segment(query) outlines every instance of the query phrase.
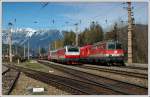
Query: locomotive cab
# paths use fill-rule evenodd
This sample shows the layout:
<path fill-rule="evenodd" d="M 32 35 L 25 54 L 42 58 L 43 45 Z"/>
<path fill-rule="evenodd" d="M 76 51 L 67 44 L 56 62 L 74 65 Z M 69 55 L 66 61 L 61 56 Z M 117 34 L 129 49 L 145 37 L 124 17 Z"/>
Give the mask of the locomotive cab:
<path fill-rule="evenodd" d="M 113 49 L 111 50 L 118 49 L 122 49 L 122 47 L 121 43 L 117 42 L 108 42 L 107 45 L 107 49 Z"/>
<path fill-rule="evenodd" d="M 115 41 L 111 42 L 113 41 L 109 42 L 107 42 L 107 46 L 106 55 L 109 59 L 111 63 L 122 63 L 120 64 L 124 65 L 124 49 L 123 51 L 121 43 Z"/>
<path fill-rule="evenodd" d="M 124 51 L 123 51 L 121 43 L 117 42 L 109 42 L 108 41 L 107 46 L 106 50 L 107 48 L 106 52 L 106 56 L 124 56 Z"/>
<path fill-rule="evenodd" d="M 66 46 L 65 49 L 65 63 L 70 64 L 78 64 L 79 62 L 78 63 L 80 55 L 80 51 L 79 47 L 71 46 Z"/>
<path fill-rule="evenodd" d="M 49 52 L 49 54 L 48 59 L 54 62 L 62 63 L 69 64 L 73 64 L 78 63 L 78 62 L 80 55 L 80 51 L 78 47 L 70 46 L 65 46 L 67 47 L 57 49 Z"/>
<path fill-rule="evenodd" d="M 65 55 L 66 58 L 79 58 L 80 54 L 80 50 L 79 47 L 70 46 L 66 46 L 66 50 Z"/>

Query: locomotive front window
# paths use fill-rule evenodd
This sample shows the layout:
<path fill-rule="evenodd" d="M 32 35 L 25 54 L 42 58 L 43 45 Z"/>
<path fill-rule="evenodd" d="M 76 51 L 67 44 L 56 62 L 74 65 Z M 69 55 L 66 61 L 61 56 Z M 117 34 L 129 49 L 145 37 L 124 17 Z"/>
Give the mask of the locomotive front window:
<path fill-rule="evenodd" d="M 112 50 L 117 49 L 122 49 L 122 45 L 119 43 L 108 43 L 108 49 Z"/>
<path fill-rule="evenodd" d="M 115 44 L 108 44 L 108 49 L 115 49 Z"/>
<path fill-rule="evenodd" d="M 121 44 L 117 44 L 116 47 L 116 49 L 122 49 L 122 48 Z"/>
<path fill-rule="evenodd" d="M 68 52 L 79 52 L 79 49 L 77 48 L 68 48 Z"/>

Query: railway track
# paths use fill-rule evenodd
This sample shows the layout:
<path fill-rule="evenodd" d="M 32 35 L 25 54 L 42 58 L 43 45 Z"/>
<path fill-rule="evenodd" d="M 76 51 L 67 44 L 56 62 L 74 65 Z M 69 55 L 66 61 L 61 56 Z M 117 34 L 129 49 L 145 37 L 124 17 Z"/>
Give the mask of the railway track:
<path fill-rule="evenodd" d="M 2 75 L 3 75 L 9 71 L 10 71 L 10 69 L 3 66 L 2 67 Z"/>
<path fill-rule="evenodd" d="M 79 71 L 72 68 L 71 70 L 71 68 L 67 68 L 64 66 L 59 66 L 55 64 L 54 65 L 51 61 L 50 63 L 47 61 L 38 61 L 41 63 L 45 65 L 59 70 L 67 73 L 80 78 L 83 79 L 84 79 L 84 81 L 91 83 L 91 82 L 97 85 L 97 86 L 104 87 L 104 88 L 113 90 L 119 93 L 126 94 L 147 94 L 148 90 L 147 88 L 131 84 L 115 80 L 103 77 L 101 77 L 91 74 L 84 72 Z"/>
<path fill-rule="evenodd" d="M 128 70 L 124 70 L 123 71 L 124 67 L 120 69 L 116 68 L 107 67 L 103 66 L 102 67 L 100 66 L 96 66 L 96 67 L 92 65 L 82 65 L 80 66 L 76 66 L 78 67 L 86 69 L 90 69 L 100 71 L 107 72 L 111 73 L 124 75 L 136 77 L 146 79 L 148 79 L 148 74 L 141 73 L 137 73 L 132 71 L 130 71 L 126 68 Z M 136 71 L 138 71 L 137 69 Z"/>
<path fill-rule="evenodd" d="M 11 66 L 13 67 L 9 67 L 11 68 L 22 71 L 23 72 L 27 75 L 35 79 L 39 80 L 48 84 L 50 84 L 50 82 L 55 82 L 57 83 L 73 89 L 80 92 L 80 94 L 87 94 L 92 95 L 96 94 L 94 95 L 99 94 L 107 94 L 111 95 L 115 94 L 122 95 L 120 94 L 125 94 L 127 93 L 117 91 L 110 89 L 104 88 L 106 87 L 99 86 L 99 85 L 92 82 L 89 82 L 82 79 L 81 80 L 71 79 L 73 78 L 68 78 L 57 75 L 47 73 L 39 71 L 37 71 L 29 69 L 16 66 Z"/>
<path fill-rule="evenodd" d="M 2 91 L 3 95 L 10 95 L 10 94 L 12 91 L 19 77 L 20 74 L 21 73 L 12 69 L 8 68 L 8 69 L 2 72 Z"/>
<path fill-rule="evenodd" d="M 148 70 L 148 68 L 140 67 L 127 66 L 119 66 L 121 67 L 131 69 L 135 69 L 144 70 Z"/>
<path fill-rule="evenodd" d="M 107 94 L 111 95 L 116 94 L 120 95 L 125 93 L 118 92 L 108 89 L 106 89 L 102 87 L 100 87 L 94 84 L 85 82 L 81 80 L 77 80 L 73 79 L 60 76 L 56 75 L 50 75 L 50 76 L 46 74 L 46 77 L 48 78 L 44 78 L 46 80 L 46 79 L 51 81 L 53 82 L 57 82 L 57 83 L 73 89 L 78 91 L 81 92 L 80 94 L 96 95 L 99 94 Z M 40 75 L 41 73 L 44 77 L 45 75 L 45 73 L 42 74 L 40 71 Z M 48 83 L 47 81 L 43 81 L 44 82 Z M 36 77 L 34 76 L 33 76 L 31 77 Z M 31 76 L 30 74 L 29 76 Z M 43 77 L 42 79 L 43 80 Z M 50 78 L 52 79 L 49 79 Z"/>

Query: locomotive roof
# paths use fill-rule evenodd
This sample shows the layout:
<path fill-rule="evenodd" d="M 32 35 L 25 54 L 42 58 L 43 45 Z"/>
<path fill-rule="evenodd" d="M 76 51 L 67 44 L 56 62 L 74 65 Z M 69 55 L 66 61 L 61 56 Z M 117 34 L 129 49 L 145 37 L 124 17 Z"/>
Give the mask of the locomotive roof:
<path fill-rule="evenodd" d="M 111 42 L 115 42 L 120 43 L 117 41 L 112 40 L 108 40 L 106 41 L 101 41 L 93 44 L 93 45 L 97 45 L 106 43 Z"/>
<path fill-rule="evenodd" d="M 88 48 L 89 47 L 98 45 L 110 42 L 116 42 L 112 40 L 106 40 L 108 41 L 104 40 L 106 41 L 102 41 L 89 45 L 87 45 L 80 47 L 81 49 L 84 48 Z"/>
<path fill-rule="evenodd" d="M 88 48 L 92 46 L 93 45 L 86 45 L 79 48 L 82 48 L 80 49 L 84 48 Z"/>
<path fill-rule="evenodd" d="M 64 46 L 64 47 L 53 50 L 49 51 L 51 52 L 55 52 L 59 50 L 65 49 L 67 47 L 75 47 L 77 46 L 66 45 L 68 46 Z"/>

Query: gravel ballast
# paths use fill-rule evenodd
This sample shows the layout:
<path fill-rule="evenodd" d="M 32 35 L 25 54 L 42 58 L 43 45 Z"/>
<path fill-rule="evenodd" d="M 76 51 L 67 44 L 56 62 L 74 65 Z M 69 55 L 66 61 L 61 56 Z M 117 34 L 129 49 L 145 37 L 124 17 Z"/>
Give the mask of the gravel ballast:
<path fill-rule="evenodd" d="M 80 68 L 79 67 L 69 66 L 64 65 L 52 62 L 50 62 L 46 61 L 50 64 L 51 64 L 63 67 L 70 69 L 79 70 L 77 71 L 85 72 L 91 74 L 92 74 L 103 77 L 112 79 L 124 82 L 136 85 L 143 87 L 146 87 L 147 89 L 148 85 L 148 80 L 146 79 L 137 78 L 124 75 L 116 74 L 116 75 L 106 72 L 93 70 Z"/>
<path fill-rule="evenodd" d="M 11 94 L 12 95 L 71 95 L 71 93 L 64 91 L 53 86 L 51 86 L 47 84 L 43 83 L 39 81 L 26 76 L 25 74 L 21 73 L 20 78 L 19 78 L 17 83 L 16 84 L 16 85 Z M 32 90 L 34 88 L 44 88 L 44 92 L 37 93 L 33 93 Z M 61 86 L 58 87 L 61 88 Z M 54 83 L 53 84 L 54 86 Z"/>

